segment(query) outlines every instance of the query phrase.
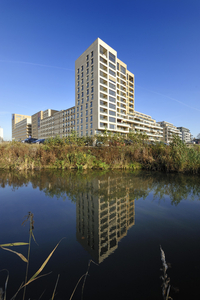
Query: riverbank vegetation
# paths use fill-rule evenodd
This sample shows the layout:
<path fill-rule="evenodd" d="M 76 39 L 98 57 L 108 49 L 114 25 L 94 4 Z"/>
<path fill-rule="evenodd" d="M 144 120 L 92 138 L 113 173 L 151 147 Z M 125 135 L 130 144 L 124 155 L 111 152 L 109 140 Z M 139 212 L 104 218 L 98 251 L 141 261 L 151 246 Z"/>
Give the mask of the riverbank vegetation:
<path fill-rule="evenodd" d="M 169 172 L 179 172 L 196 174 L 200 173 L 200 147 L 188 148 L 178 137 L 174 136 L 173 142 L 166 146 L 163 142 L 149 143 L 146 136 L 139 134 L 130 133 L 126 141 L 119 135 L 110 135 L 106 132 L 105 134 L 94 138 L 79 138 L 74 134 L 66 138 L 51 138 L 46 141 L 44 145 L 28 144 L 17 142 L 12 142 L 0 145 L 0 169 L 20 170 L 35 169 L 81 169 L 140 169 L 153 170 Z"/>

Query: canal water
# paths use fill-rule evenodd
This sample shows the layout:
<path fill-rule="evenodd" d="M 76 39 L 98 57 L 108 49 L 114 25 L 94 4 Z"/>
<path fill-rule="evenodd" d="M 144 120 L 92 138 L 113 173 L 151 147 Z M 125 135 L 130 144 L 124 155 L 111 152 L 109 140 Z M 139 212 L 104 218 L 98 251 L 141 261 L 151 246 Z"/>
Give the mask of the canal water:
<path fill-rule="evenodd" d="M 122 171 L 104 172 L 100 171 L 92 172 L 51 171 L 22 173 L 0 171 L 0 244 L 16 242 L 29 242 L 29 220 L 22 225 L 30 211 L 34 216 L 34 235 L 36 242 L 32 239 L 31 244 L 28 279 L 34 275 L 60 240 L 62 240 L 40 275 L 48 274 L 30 283 L 27 287 L 25 299 L 51 299 L 59 273 L 55 299 L 70 299 L 76 285 L 81 277 L 88 271 L 85 282 L 83 277 L 76 289 L 72 299 L 110 299 L 162 299 L 162 291 L 160 247 L 165 251 L 166 262 L 170 264 L 167 273 L 172 287 L 170 294 L 173 299 L 200 299 L 200 271 L 200 181 L 198 176 L 144 172 L 126 172 Z M 7 292 L 7 299 L 11 299 L 25 279 L 26 265 L 17 255 L 0 248 L 0 287 L 4 289 L 7 273 L 6 269 L 9 273 Z M 28 249 L 27 245 L 9 248 L 22 254 L 27 257 Z M 22 299 L 22 290 L 15 298 Z"/>

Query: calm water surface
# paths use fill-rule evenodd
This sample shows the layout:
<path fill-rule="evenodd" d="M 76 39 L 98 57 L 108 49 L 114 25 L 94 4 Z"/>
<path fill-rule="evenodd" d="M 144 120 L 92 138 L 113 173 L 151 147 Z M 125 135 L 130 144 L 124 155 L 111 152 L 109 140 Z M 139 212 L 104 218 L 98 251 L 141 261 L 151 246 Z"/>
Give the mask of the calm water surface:
<path fill-rule="evenodd" d="M 85 285 L 82 299 L 88 300 L 93 299 L 162 299 L 161 284 L 161 275 L 160 244 L 164 250 L 167 262 L 171 263 L 172 268 L 168 270 L 172 286 L 180 290 L 176 293 L 172 291 L 171 296 L 175 299 L 200 299 L 200 293 L 200 182 L 198 176 L 153 173 L 147 172 L 88 172 L 84 173 L 56 171 L 23 173 L 0 171 L 0 244 L 12 242 L 28 242 L 29 236 L 29 224 L 21 225 L 29 211 L 34 214 L 34 234 L 37 244 L 32 241 L 30 259 L 29 278 L 36 272 L 59 241 L 65 236 L 41 274 L 52 273 L 35 281 L 27 287 L 26 299 L 46 299 L 50 299 L 59 273 L 60 275 L 55 299 L 69 299 L 76 284 L 81 276 L 87 271 L 88 263 L 91 258 L 95 263 L 91 264 Z M 7 299 L 11 298 L 24 280 L 26 265 L 17 255 L 0 249 L 0 270 L 7 269 L 10 275 L 8 284 Z M 73 299 L 81 299 L 82 280 L 74 295 Z M 4 288 L 6 272 L 0 271 L 0 287 Z M 22 253 L 27 257 L 27 246 L 11 248 Z M 17 299 L 22 299 L 20 292 Z"/>

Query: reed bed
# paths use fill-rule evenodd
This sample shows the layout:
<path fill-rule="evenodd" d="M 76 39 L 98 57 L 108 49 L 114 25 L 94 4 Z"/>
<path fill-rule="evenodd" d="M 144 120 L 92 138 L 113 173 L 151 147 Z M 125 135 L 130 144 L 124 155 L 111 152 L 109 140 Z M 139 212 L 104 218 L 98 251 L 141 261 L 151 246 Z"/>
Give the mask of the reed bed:
<path fill-rule="evenodd" d="M 117 136 L 102 139 L 102 147 L 90 146 L 84 146 L 84 139 L 68 140 L 62 138 L 50 139 L 43 145 L 25 144 L 17 142 L 12 142 L 8 144 L 0 144 L 0 169 L 19 170 L 61 169 L 104 169 L 139 169 L 154 170 L 168 172 L 178 172 L 200 174 L 200 147 L 188 148 L 179 138 L 175 137 L 172 143 L 168 146 L 163 143 L 150 144 L 140 137 L 137 136 L 132 138 L 133 142 L 131 145 L 125 145 L 122 139 Z M 88 144 L 91 145 L 93 141 L 89 139 Z"/>

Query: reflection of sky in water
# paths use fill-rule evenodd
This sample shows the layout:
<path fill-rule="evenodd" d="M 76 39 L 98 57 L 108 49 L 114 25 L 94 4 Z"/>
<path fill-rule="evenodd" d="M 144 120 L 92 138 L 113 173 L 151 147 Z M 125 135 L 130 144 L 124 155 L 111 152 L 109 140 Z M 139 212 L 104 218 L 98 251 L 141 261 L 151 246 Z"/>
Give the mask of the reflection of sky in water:
<path fill-rule="evenodd" d="M 169 272 L 173 286 L 179 286 L 180 292 L 177 299 L 184 299 L 187 295 L 189 299 L 195 298 L 198 293 L 198 282 L 200 267 L 199 253 L 200 249 L 199 237 L 200 231 L 200 200 L 191 200 L 192 196 L 187 199 L 181 200 L 177 206 L 171 204 L 171 198 L 165 194 L 164 199 L 160 200 L 154 196 L 154 190 L 149 189 L 149 193 L 145 200 L 141 199 L 135 200 L 135 224 L 127 231 L 127 235 L 119 241 L 117 249 L 98 266 L 92 265 L 90 269 L 90 277 L 88 277 L 84 292 L 84 299 L 129 299 L 134 296 L 136 300 L 161 298 L 160 279 L 160 258 L 159 245 L 162 245 L 166 255 L 166 260 L 173 264 Z M 38 187 L 33 189 L 32 184 L 28 182 L 27 186 L 20 187 L 14 191 L 12 187 L 0 188 L 0 243 L 20 241 L 28 241 L 28 224 L 21 226 L 22 221 L 29 211 L 34 212 L 35 225 L 34 234 L 39 247 L 32 242 L 30 268 L 30 276 L 36 271 L 61 238 L 66 237 L 61 243 L 46 267 L 43 274 L 53 270 L 52 274 L 36 282 L 27 289 L 27 293 L 35 293 L 37 299 L 45 288 L 47 288 L 45 299 L 50 298 L 58 273 L 61 273 L 58 289 L 61 298 L 69 299 L 78 279 L 85 273 L 90 255 L 77 240 L 76 206 L 67 196 L 65 201 L 61 198 L 46 196 Z M 0 269 L 7 268 L 10 272 L 10 290 L 13 286 L 13 291 L 8 297 L 13 295 L 24 278 L 19 272 L 25 273 L 25 264 L 14 254 L 1 250 Z M 26 248 L 21 247 L 16 250 L 26 255 Z M 0 287 L 4 276 L 0 272 Z M 75 298 L 80 299 L 80 289 Z M 135 189 L 139 190 L 139 184 Z M 130 179 L 134 178 L 131 173 Z M 103 181 L 107 180 L 105 175 Z"/>

